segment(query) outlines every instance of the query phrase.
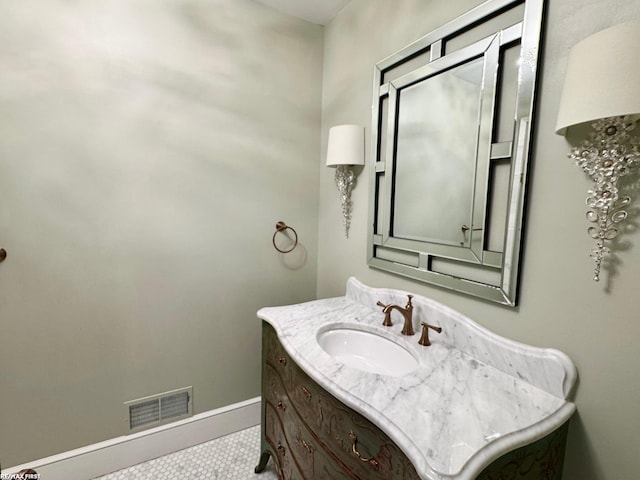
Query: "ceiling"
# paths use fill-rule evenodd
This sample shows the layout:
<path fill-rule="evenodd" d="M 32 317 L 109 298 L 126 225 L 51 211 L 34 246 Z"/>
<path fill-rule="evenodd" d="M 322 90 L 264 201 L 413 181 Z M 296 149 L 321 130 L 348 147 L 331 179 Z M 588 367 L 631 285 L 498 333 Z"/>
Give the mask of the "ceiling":
<path fill-rule="evenodd" d="M 325 25 L 331 21 L 344 6 L 348 4 L 351 0 L 255 0 L 261 3 L 269 6 L 284 13 L 303 19 L 316 24 Z"/>

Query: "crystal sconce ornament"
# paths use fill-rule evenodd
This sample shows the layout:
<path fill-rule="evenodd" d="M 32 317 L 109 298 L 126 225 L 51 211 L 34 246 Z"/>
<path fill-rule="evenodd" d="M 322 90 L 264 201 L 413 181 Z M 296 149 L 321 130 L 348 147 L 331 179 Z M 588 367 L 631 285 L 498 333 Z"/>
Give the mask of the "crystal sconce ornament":
<path fill-rule="evenodd" d="M 587 220 L 594 225 L 588 227 L 588 234 L 597 242 L 590 255 L 595 262 L 594 280 L 598 281 L 603 260 L 610 251 L 606 243 L 617 237 L 623 221 L 627 218 L 631 198 L 620 194 L 619 179 L 632 173 L 640 161 L 640 139 L 633 135 L 640 112 L 640 56 L 637 51 L 637 46 L 640 42 L 640 24 L 631 23 L 616 26 L 600 32 L 577 44 L 571 51 L 559 110 L 556 133 L 565 135 L 567 128 L 590 123 L 593 130 L 592 137 L 573 149 L 569 156 L 593 181 L 593 187 L 589 190 L 586 202 L 588 207 Z"/>
<path fill-rule="evenodd" d="M 589 190 L 586 202 L 590 209 L 587 213 L 587 220 L 595 225 L 588 228 L 589 235 L 596 241 L 596 245 L 592 250 L 591 256 L 595 262 L 594 281 L 599 280 L 601 266 L 604 256 L 611 252 L 605 245 L 605 241 L 614 239 L 618 234 L 618 224 L 627 218 L 626 207 L 632 202 L 629 196 L 620 196 L 618 182 L 620 178 L 630 174 L 640 161 L 639 138 L 630 136 L 629 131 L 635 130 L 635 124 L 626 117 L 615 117 L 596 121 L 592 126 L 594 130 L 591 141 L 585 141 L 581 146 L 573 148 L 569 156 L 594 182 L 593 189 Z"/>
<path fill-rule="evenodd" d="M 355 184 L 356 178 L 354 173 L 347 165 L 340 165 L 336 167 L 335 182 L 340 193 L 343 219 L 343 223 L 345 230 L 345 235 L 348 239 L 348 234 L 350 226 L 352 207 L 351 192 Z"/>
<path fill-rule="evenodd" d="M 351 219 L 352 204 L 351 197 L 351 193 L 356 181 L 356 175 L 350 167 L 356 165 L 364 165 L 364 127 L 356 125 L 341 125 L 330 128 L 327 151 L 326 165 L 330 167 L 336 167 L 335 180 L 340 193 L 341 199 L 343 222 L 346 237 L 348 237 Z"/>

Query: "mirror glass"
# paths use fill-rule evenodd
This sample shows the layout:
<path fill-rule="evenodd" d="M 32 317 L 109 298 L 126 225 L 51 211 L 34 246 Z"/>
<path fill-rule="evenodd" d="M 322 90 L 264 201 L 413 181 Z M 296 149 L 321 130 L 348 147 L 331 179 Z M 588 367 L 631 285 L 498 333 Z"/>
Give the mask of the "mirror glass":
<path fill-rule="evenodd" d="M 532 119 L 536 68 L 541 28 L 543 0 L 490 0 L 444 25 L 377 64 L 375 69 L 372 144 L 370 216 L 368 243 L 369 266 L 511 306 L 516 304 L 522 221 Z"/>
<path fill-rule="evenodd" d="M 393 217 L 393 233 L 397 237 L 469 247 L 470 236 L 461 227 L 472 224 L 473 198 L 476 166 L 475 157 L 480 116 L 483 59 L 476 59 L 410 86 L 402 90 L 398 97 L 398 115 L 394 207 L 396 213 Z M 425 208 L 431 204 L 435 208 Z"/>

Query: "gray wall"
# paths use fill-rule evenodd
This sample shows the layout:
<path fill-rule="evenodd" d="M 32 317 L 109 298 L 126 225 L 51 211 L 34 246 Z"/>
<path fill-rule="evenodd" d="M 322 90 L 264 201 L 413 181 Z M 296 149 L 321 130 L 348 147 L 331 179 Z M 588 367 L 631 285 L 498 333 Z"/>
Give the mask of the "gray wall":
<path fill-rule="evenodd" d="M 616 480 L 639 478 L 640 460 L 636 449 L 640 430 L 640 359 L 637 342 L 640 334 L 638 286 L 640 282 L 640 238 L 637 231 L 620 239 L 632 243 L 629 249 L 615 253 L 620 266 L 615 276 L 604 275 L 600 283 L 592 282 L 592 263 L 587 256 L 593 244 L 586 233 L 585 201 L 588 184 L 581 171 L 565 157 L 570 148 L 566 140 L 553 134 L 569 48 L 580 40 L 608 26 L 640 18 L 638 3 L 625 0 L 549 0 L 538 103 L 521 282 L 520 306 L 515 309 L 504 308 L 371 269 L 366 265 L 366 233 L 368 190 L 368 170 L 364 171 L 353 194 L 354 210 L 350 238 L 345 241 L 340 220 L 339 201 L 330 169 L 321 168 L 318 270 L 318 297 L 343 294 L 346 278 L 352 274 L 369 285 L 396 287 L 434 298 L 458 310 L 499 334 L 530 344 L 561 349 L 573 358 L 581 375 L 577 400 L 578 412 L 571 425 L 565 478 L 573 480 L 609 479 Z M 373 64 L 480 2 L 459 0 L 355 0 L 326 28 L 322 119 L 323 150 L 330 125 L 355 122 L 367 126 L 367 140 L 370 136 Z"/>
<path fill-rule="evenodd" d="M 579 368 L 578 413 L 571 426 L 566 479 L 636 479 L 640 466 L 635 447 L 640 429 L 640 361 L 634 340 L 640 337 L 637 286 L 640 282 L 640 250 L 636 234 L 626 235 L 632 247 L 618 253 L 619 274 L 593 284 L 584 216 L 587 182 L 566 157 L 570 145 L 553 131 L 568 51 L 577 41 L 610 25 L 640 17 L 639 8 L 629 1 L 550 0 L 548 4 L 521 284 L 520 306 L 514 311 L 379 272 L 366 267 L 367 170 L 354 193 L 354 216 L 349 240 L 344 239 L 333 170 L 322 166 L 328 127 L 342 123 L 370 125 L 372 70 L 377 61 L 480 2 L 457 0 L 355 0 L 325 29 L 323 73 L 323 30 L 244 0 L 85 1 L 0 2 L 0 244 L 10 255 L 0 267 L 0 459 L 5 467 L 123 434 L 122 401 L 193 384 L 197 413 L 258 395 L 260 329 L 254 313 L 259 307 L 343 294 L 346 278 L 353 274 L 370 285 L 401 288 L 441 300 L 502 335 L 531 344 L 559 348 L 571 356 Z M 275 221 L 283 219 L 297 229 L 303 244 L 294 256 L 278 256 L 270 245 Z"/>
<path fill-rule="evenodd" d="M 195 413 L 259 396 L 260 325 L 254 313 L 261 306 L 304 301 L 315 298 L 323 29 L 246 0 L 114 0 L 52 1 L 23 0 L 0 3 L 0 244 L 10 255 L 0 267 L 0 462 L 6 467 L 125 434 L 124 401 L 193 384 Z M 284 220 L 298 230 L 301 247 L 285 259 L 273 249 L 271 242 L 277 220 Z"/>

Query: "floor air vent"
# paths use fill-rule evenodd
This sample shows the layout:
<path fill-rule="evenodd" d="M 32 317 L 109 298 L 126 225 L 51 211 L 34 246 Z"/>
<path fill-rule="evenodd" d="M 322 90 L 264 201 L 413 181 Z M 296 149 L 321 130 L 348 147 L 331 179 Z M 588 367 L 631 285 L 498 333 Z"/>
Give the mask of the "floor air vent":
<path fill-rule="evenodd" d="M 127 412 L 127 419 L 130 430 L 137 430 L 156 426 L 187 417 L 192 415 L 192 386 L 180 389 L 171 391 L 126 402 Z"/>

